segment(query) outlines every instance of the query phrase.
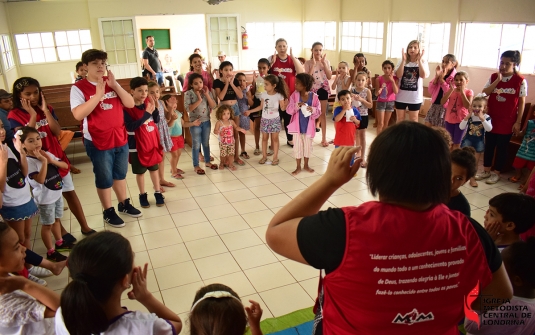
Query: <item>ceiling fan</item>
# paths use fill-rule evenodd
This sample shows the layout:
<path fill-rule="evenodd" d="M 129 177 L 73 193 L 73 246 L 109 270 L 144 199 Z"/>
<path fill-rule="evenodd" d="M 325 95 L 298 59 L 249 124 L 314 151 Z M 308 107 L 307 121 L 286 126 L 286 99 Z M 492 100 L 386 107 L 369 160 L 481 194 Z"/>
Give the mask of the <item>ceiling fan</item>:
<path fill-rule="evenodd" d="M 203 0 L 205 1 L 210 5 L 219 5 L 221 3 L 229 1 L 234 1 L 232 0 Z"/>

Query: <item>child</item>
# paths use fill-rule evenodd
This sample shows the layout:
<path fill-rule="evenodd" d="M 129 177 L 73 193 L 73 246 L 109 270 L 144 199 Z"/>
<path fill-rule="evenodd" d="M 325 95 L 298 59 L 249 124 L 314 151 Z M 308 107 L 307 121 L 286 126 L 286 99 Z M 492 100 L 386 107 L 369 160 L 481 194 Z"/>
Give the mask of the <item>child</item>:
<path fill-rule="evenodd" d="M 428 126 L 444 127 L 444 122 L 445 106 L 441 105 L 441 100 L 444 94 L 454 86 L 454 77 L 457 71 L 456 70 L 458 63 L 454 55 L 448 54 L 442 58 L 442 65 L 437 65 L 435 77 L 428 83 L 428 90 L 431 95 L 431 100 L 432 104 L 425 117 L 425 124 Z"/>
<path fill-rule="evenodd" d="M 232 63 L 228 61 L 223 61 L 219 67 L 219 73 L 220 79 L 214 80 L 213 86 L 221 105 L 230 105 L 234 112 L 233 120 L 235 124 L 239 125 L 240 121 L 239 118 L 241 114 L 238 104 L 237 99 L 241 99 L 244 97 L 241 89 L 239 88 L 240 84 L 235 76 Z M 235 138 L 234 143 L 235 147 L 234 154 L 234 162 L 241 166 L 246 165 L 239 157 L 239 141 L 238 130 L 233 133 Z"/>
<path fill-rule="evenodd" d="M 521 179 L 522 173 L 522 168 L 527 168 L 530 174 L 535 166 L 535 120 L 529 120 L 524 130 L 518 133 L 519 136 L 524 136 L 522 143 L 518 151 L 513 163 L 513 167 L 515 168 L 515 176 L 508 178 L 512 182 L 517 182 Z M 520 185 L 518 189 L 522 189 L 524 185 Z"/>
<path fill-rule="evenodd" d="M 503 261 L 505 267 L 513 289 L 513 296 L 511 300 L 505 303 L 498 308 L 487 311 L 480 315 L 479 325 L 475 322 L 471 320 L 465 319 L 464 326 L 468 335 L 474 334 L 497 335 L 506 334 L 510 335 L 535 334 L 535 318 L 533 318 L 535 311 L 535 238 L 532 237 L 525 241 L 518 241 L 505 248 L 501 254 Z M 502 311 L 508 311 L 504 313 L 499 313 Z M 526 317 L 526 315 L 531 315 L 531 317 Z"/>
<path fill-rule="evenodd" d="M 311 52 L 311 58 L 305 62 L 304 66 L 305 68 L 305 72 L 314 77 L 314 82 L 312 92 L 317 94 L 321 104 L 321 112 L 320 116 L 316 121 L 316 128 L 318 129 L 321 127 L 322 138 L 321 145 L 325 147 L 329 145 L 326 139 L 326 116 L 328 105 L 328 100 L 330 93 L 329 80 L 331 79 L 332 75 L 330 63 L 326 57 L 327 53 L 323 54 L 323 45 L 319 42 L 312 43 Z M 290 93 L 294 93 L 291 90 Z"/>
<path fill-rule="evenodd" d="M 245 74 L 240 72 L 241 73 L 236 74 L 236 78 L 239 84 L 239 88 L 242 92 L 243 97 L 237 99 L 240 112 L 239 121 L 238 125 L 245 130 L 248 131 L 250 130 L 250 118 L 245 114 L 249 108 L 247 95 L 250 95 L 249 86 L 248 88 Z M 246 138 L 244 133 L 239 132 L 239 139 L 241 150 L 240 158 L 249 159 L 250 157 L 245 150 Z"/>
<path fill-rule="evenodd" d="M 321 112 L 321 105 L 318 96 L 314 92 L 310 91 L 312 87 L 314 80 L 312 76 L 306 73 L 301 73 L 296 75 L 295 86 L 296 90 L 290 97 L 287 109 L 287 113 L 292 116 L 287 130 L 294 135 L 294 145 L 293 149 L 297 165 L 297 168 L 291 174 L 295 176 L 301 172 L 301 159 L 304 158 L 304 170 L 313 173 L 313 169 L 308 166 L 309 158 L 312 152 L 312 144 L 315 133 L 315 121 L 319 116 Z M 306 116 L 303 111 L 303 107 L 306 111 Z"/>
<path fill-rule="evenodd" d="M 140 192 L 139 197 L 139 202 L 141 207 L 146 208 L 150 207 L 145 190 L 144 175 L 148 169 L 153 185 L 157 208 L 165 205 L 164 198 L 160 190 L 159 171 L 159 164 L 162 160 L 162 146 L 156 125 L 159 121 L 160 114 L 158 109 L 155 108 L 155 102 L 151 95 L 147 100 L 148 94 L 148 83 L 146 79 L 142 77 L 135 77 L 130 82 L 131 93 L 134 99 L 135 105 L 133 108 L 125 108 L 124 113 L 125 126 L 128 132 L 129 156 L 129 161 L 132 167 L 132 173 L 136 175 L 136 181 Z"/>
<path fill-rule="evenodd" d="M 68 164 L 61 161 L 51 153 L 42 150 L 42 142 L 39 131 L 32 127 L 23 127 L 20 139 L 22 143 L 22 147 L 26 153 L 26 157 L 28 166 L 28 181 L 33 190 L 34 199 L 38 206 L 39 210 L 39 221 L 42 225 L 41 230 L 41 237 L 47 250 L 47 259 L 56 262 L 60 262 L 68 259 L 63 255 L 57 251 L 67 251 L 71 249 L 73 244 L 63 239 L 61 233 L 61 223 L 60 219 L 63 215 L 63 200 L 61 191 L 63 184 L 58 168 L 68 169 Z M 55 244 L 52 243 L 51 236 L 51 232 L 56 240 Z"/>
<path fill-rule="evenodd" d="M 267 143 L 270 136 L 274 154 L 271 165 L 278 165 L 279 161 L 278 157 L 279 143 L 279 133 L 281 130 L 281 122 L 279 114 L 279 110 L 285 111 L 288 103 L 288 99 L 286 87 L 284 80 L 279 80 L 279 77 L 272 75 L 267 75 L 264 79 L 265 92 L 261 96 L 261 102 L 260 106 L 250 110 L 250 112 L 254 112 L 258 110 L 262 110 L 262 115 L 260 127 L 262 134 L 262 152 L 263 156 L 259 163 L 264 164 L 266 163 L 268 154 L 268 147 Z"/>
<path fill-rule="evenodd" d="M 82 207 L 79 199 L 74 189 L 74 185 L 69 169 L 70 163 L 57 138 L 61 135 L 61 128 L 57 120 L 52 106 L 47 103 L 39 83 L 36 79 L 28 77 L 23 77 L 16 80 L 13 85 L 14 103 L 14 108 L 8 115 L 11 127 L 15 132 L 25 126 L 33 127 L 37 129 L 41 135 L 43 149 L 51 153 L 62 161 L 68 165 L 66 169 L 59 168 L 59 172 L 64 184 L 62 189 L 63 197 L 67 200 L 68 206 L 80 225 L 82 234 L 86 236 L 96 232 L 89 227 Z M 63 231 L 64 238 L 74 243 L 76 239 L 65 231 Z"/>
<path fill-rule="evenodd" d="M 172 177 L 176 179 L 184 179 L 183 175 L 185 172 L 177 167 L 182 150 L 184 147 L 184 143 L 183 128 L 193 126 L 199 126 L 201 123 L 199 119 L 193 122 L 185 122 L 182 113 L 177 110 L 177 101 L 176 94 L 166 94 L 161 98 L 165 105 L 165 118 L 169 127 L 169 131 L 173 145 L 171 149 L 171 157 L 170 161 Z"/>
<path fill-rule="evenodd" d="M 423 99 L 423 80 L 429 76 L 429 68 L 428 64 L 424 59 L 425 50 L 420 50 L 420 41 L 414 40 L 407 45 L 407 53 L 403 48 L 401 61 L 395 71 L 396 75 L 400 80 L 399 90 L 396 96 L 395 106 L 396 110 L 397 122 L 405 121 L 405 112 L 408 108 L 409 117 L 409 121 L 418 122 L 418 115 Z"/>
<path fill-rule="evenodd" d="M 368 126 L 368 109 L 373 107 L 371 91 L 365 87 L 369 76 L 364 72 L 359 72 L 355 78 L 354 88 L 351 90 L 352 106 L 357 108 L 361 116 L 361 120 L 356 133 L 355 139 L 356 147 L 361 146 L 361 151 L 359 155 L 362 159 L 361 165 L 362 169 L 367 167 L 367 163 L 365 155 L 366 151 L 366 130 Z"/>
<path fill-rule="evenodd" d="M 250 118 L 253 123 L 254 129 L 255 144 L 255 148 L 254 155 L 259 156 L 261 153 L 260 144 L 260 133 L 261 111 L 255 112 L 250 111 L 260 106 L 260 100 L 262 95 L 265 91 L 264 82 L 264 77 L 270 72 L 271 64 L 269 60 L 265 58 L 261 58 L 258 62 L 258 76 L 255 70 L 253 73 L 253 81 L 251 89 L 249 94 L 247 95 L 248 99 L 248 103 L 250 107 L 250 110 L 244 113 Z M 268 156 L 273 155 L 273 152 L 268 152 Z"/>
<path fill-rule="evenodd" d="M 383 75 L 378 77 L 377 80 L 378 87 L 377 92 L 376 117 L 377 123 L 377 135 L 389 125 L 390 119 L 394 110 L 396 95 L 399 91 L 397 83 L 400 80 L 394 74 L 394 64 L 389 60 L 385 60 L 382 64 Z"/>
<path fill-rule="evenodd" d="M 481 156 L 484 151 L 485 144 L 484 143 L 484 135 L 486 131 L 492 131 L 492 125 L 490 116 L 486 114 L 487 100 L 484 96 L 478 96 L 473 99 L 470 112 L 459 125 L 459 128 L 463 130 L 466 129 L 466 133 L 461 143 L 461 147 L 471 147 L 475 149 L 476 153 L 475 155 L 476 159 L 476 166 L 478 166 Z M 476 180 L 477 176 L 470 179 L 470 186 L 477 187 L 478 185 Z"/>
<path fill-rule="evenodd" d="M 203 76 L 197 73 L 192 73 L 188 79 L 188 89 L 185 93 L 184 102 L 185 111 L 189 113 L 189 118 L 191 122 L 198 120 L 201 122 L 199 126 L 191 126 L 190 130 L 192 138 L 192 159 L 195 172 L 199 175 L 204 175 L 205 171 L 199 167 L 199 157 L 198 153 L 202 144 L 205 162 L 205 166 L 214 170 L 218 169 L 217 165 L 210 163 L 210 154 L 209 139 L 211 127 L 210 118 L 211 109 L 215 108 L 216 104 L 210 91 L 203 83 Z"/>
<path fill-rule="evenodd" d="M 520 235 L 533 227 L 535 223 L 535 198 L 523 194 L 513 193 L 503 193 L 494 197 L 489 200 L 489 209 L 486 211 L 484 224 L 485 228 L 500 250 L 513 243 L 520 240 Z"/>
<path fill-rule="evenodd" d="M 196 292 L 189 316 L 190 330 L 190 334 L 194 335 L 205 334 L 241 334 L 245 333 L 246 327 L 248 325 L 252 335 L 261 335 L 263 334 L 260 328 L 260 320 L 263 312 L 259 304 L 253 300 L 249 300 L 251 307 L 244 307 L 237 293 L 227 286 L 222 284 L 211 284 L 201 288 Z"/>
<path fill-rule="evenodd" d="M 335 80 L 334 79 L 331 88 L 336 90 L 336 94 L 343 90 L 349 90 L 352 84 L 351 80 L 351 76 L 349 74 L 349 66 L 347 62 L 341 61 L 338 65 L 338 69 Z M 340 106 L 340 104 L 336 96 L 333 108 Z"/>
<path fill-rule="evenodd" d="M 81 80 L 86 78 L 87 74 L 87 70 L 84 66 L 83 61 L 82 63 L 81 61 L 76 64 L 76 69 L 77 77 L 75 78 L 75 82 L 77 82 Z"/>
<path fill-rule="evenodd" d="M 6 90 L 0 89 L 0 119 L 3 123 L 5 128 L 6 133 L 6 137 L 10 140 L 14 139 L 13 138 L 14 134 L 10 126 L 10 123 L 8 119 L 8 113 L 13 107 L 13 103 L 12 94 L 7 92 Z"/>
<path fill-rule="evenodd" d="M 82 54 L 82 60 L 88 71 L 88 78 L 75 83 L 71 90 L 71 107 L 74 117 L 83 122 L 84 145 L 93 165 L 98 196 L 104 209 L 103 214 L 104 221 L 114 227 L 124 227 L 124 222 L 116 213 L 111 201 L 111 192 L 112 186 L 118 200 L 118 211 L 132 217 L 139 217 L 143 214 L 133 206 L 127 196 L 126 183 L 125 179 L 128 167 L 128 140 L 124 123 L 124 114 L 123 107 L 133 108 L 135 104 L 132 96 L 125 91 L 117 82 L 112 71 L 107 71 L 109 76 L 104 76 L 107 66 L 107 53 L 101 50 L 89 49 Z"/>
<path fill-rule="evenodd" d="M 69 255 L 69 269 L 71 280 L 62 293 L 60 307 L 56 314 L 55 325 L 56 335 L 79 334 L 145 334 L 164 335 L 179 334 L 182 328 L 182 323 L 179 317 L 151 294 L 147 289 L 147 264 L 142 268 L 134 265 L 134 254 L 128 240 L 119 234 L 107 231 L 98 233 L 78 243 Z M 124 291 L 132 286 L 132 290 L 128 291 L 128 299 L 136 300 L 148 309 L 149 313 L 137 311 L 129 311 L 122 307 L 121 300 Z"/>
<path fill-rule="evenodd" d="M 475 150 L 470 147 L 465 147 L 462 149 L 456 149 L 451 152 L 452 168 L 452 183 L 449 203 L 446 205 L 452 210 L 456 210 L 464 214 L 469 218 L 471 215 L 471 210 L 470 205 L 465 197 L 460 190 L 461 185 L 462 186 L 476 174 L 477 168 L 475 154 Z"/>
<path fill-rule="evenodd" d="M 0 294 L 0 334 L 54 334 L 53 320 L 60 303 L 60 298 L 59 294 L 33 282 L 21 276 L 13 276 L 9 273 L 16 273 L 24 270 L 26 248 L 20 243 L 16 232 L 3 222 L 0 222 L 0 287 L 2 287 Z"/>
<path fill-rule="evenodd" d="M 521 121 L 524 110 L 527 93 L 527 83 L 525 78 L 517 72 L 516 67 L 520 65 L 521 57 L 520 52 L 516 50 L 510 50 L 503 52 L 500 59 L 499 70 L 497 73 L 492 74 L 485 87 L 482 92 L 489 96 L 488 103 L 488 113 L 493 120 L 493 129 L 485 133 L 484 172 L 478 175 L 477 180 L 488 179 L 484 182 L 488 184 L 496 184 L 500 179 L 500 174 L 507 160 L 507 151 L 512 133 L 517 134 L 521 129 Z M 491 174 L 491 167 L 495 168 Z"/>
<path fill-rule="evenodd" d="M 156 82 L 152 81 L 148 82 L 149 94 L 153 99 L 157 105 L 157 108 L 159 112 L 159 122 L 155 122 L 157 126 L 159 135 L 160 143 L 163 149 L 163 158 L 159 164 L 158 168 L 160 188 L 160 192 L 164 192 L 163 186 L 168 187 L 175 187 L 176 185 L 170 182 L 166 181 L 164 177 L 165 167 L 165 153 L 170 152 L 173 146 L 169 132 L 169 128 L 165 116 L 165 110 L 163 102 L 159 100 L 160 98 L 160 88 Z"/>
<path fill-rule="evenodd" d="M 460 145 L 465 132 L 465 131 L 458 126 L 469 113 L 468 108 L 470 107 L 473 97 L 473 91 L 465 87 L 469 81 L 467 73 L 463 71 L 459 71 L 455 75 L 454 79 L 455 83 L 455 87 L 453 86 L 446 92 L 441 100 L 441 104 L 447 105 L 444 124 L 446 129 L 451 135 L 453 143 L 451 150 L 460 149 Z"/>
<path fill-rule="evenodd" d="M 352 105 L 351 93 L 347 90 L 343 90 L 338 93 L 338 100 L 340 101 L 341 105 L 334 110 L 333 120 L 335 123 L 335 133 L 334 144 L 336 148 L 340 146 L 349 146 L 353 147 L 355 144 L 356 128 L 359 127 L 361 121 L 361 117 L 358 109 Z M 355 162 L 352 158 L 351 165 Z"/>
<path fill-rule="evenodd" d="M 214 128 L 214 134 L 218 135 L 220 154 L 220 162 L 219 169 L 223 170 L 226 165 L 231 170 L 235 172 L 236 168 L 233 164 L 233 160 L 235 148 L 235 144 L 234 129 L 243 133 L 247 132 L 243 128 L 239 127 L 233 120 L 234 117 L 233 112 L 233 107 L 226 105 L 220 105 L 216 111 L 216 117 L 217 121 Z"/>

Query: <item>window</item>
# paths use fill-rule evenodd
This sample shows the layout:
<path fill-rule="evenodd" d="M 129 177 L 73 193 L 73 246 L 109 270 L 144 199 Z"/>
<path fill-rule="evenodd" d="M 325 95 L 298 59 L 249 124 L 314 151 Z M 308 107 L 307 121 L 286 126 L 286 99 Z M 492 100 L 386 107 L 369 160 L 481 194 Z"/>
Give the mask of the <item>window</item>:
<path fill-rule="evenodd" d="M 441 62 L 443 56 L 448 53 L 450 30 L 450 23 L 426 23 L 404 22 L 391 22 L 391 30 L 390 57 L 397 58 L 401 58 L 401 50 L 407 48 L 408 43 L 412 40 L 416 40 L 420 41 L 421 49 L 424 49 L 427 58 L 429 62 Z"/>
<path fill-rule="evenodd" d="M 295 56 L 299 55 L 302 49 L 301 34 L 301 22 L 248 22 L 246 26 L 248 37 L 249 50 L 247 53 L 246 61 L 245 65 L 251 68 L 256 68 L 258 59 L 262 58 L 266 58 L 275 52 L 275 43 L 278 38 L 285 38 L 289 46 L 295 51 Z"/>
<path fill-rule="evenodd" d="M 138 59 L 137 52 L 135 45 L 133 27 L 133 23 L 131 19 L 119 20 L 101 21 L 105 49 L 108 55 L 108 63 L 112 65 L 119 64 L 137 63 Z"/>
<path fill-rule="evenodd" d="M 341 49 L 345 51 L 360 51 L 365 53 L 382 54 L 383 50 L 383 44 L 384 22 L 342 22 L 341 45 Z"/>
<path fill-rule="evenodd" d="M 0 49 L 2 53 L 2 57 L 5 70 L 9 70 L 15 66 L 14 61 L 13 53 L 9 36 L 7 35 L 1 35 L 0 38 Z"/>
<path fill-rule="evenodd" d="M 311 48 L 314 42 L 319 42 L 323 44 L 323 48 L 327 50 L 336 50 L 336 24 L 334 21 L 330 22 L 316 21 L 309 21 L 304 23 L 304 39 L 306 48 Z"/>
<path fill-rule="evenodd" d="M 521 51 L 522 56 L 520 68 L 521 72 L 532 74 L 535 73 L 535 25 L 513 24 L 479 23 L 463 23 L 461 27 L 461 40 L 460 44 L 461 54 L 461 64 L 465 66 L 477 66 L 491 68 L 497 68 L 499 63 L 500 56 L 504 51 L 511 50 L 517 50 Z"/>
<path fill-rule="evenodd" d="M 92 48 L 90 30 L 76 30 L 74 31 L 58 31 L 54 33 L 55 41 L 56 41 L 57 53 L 60 61 L 67 60 L 75 60 L 80 59 L 82 54 L 84 51 Z"/>
<path fill-rule="evenodd" d="M 19 54 L 20 64 L 26 64 L 49 62 L 59 61 L 67 60 L 80 59 L 82 52 L 92 47 L 90 32 L 89 30 L 76 30 L 72 31 L 59 31 L 54 33 L 50 32 L 20 34 L 16 34 L 15 37 Z"/>

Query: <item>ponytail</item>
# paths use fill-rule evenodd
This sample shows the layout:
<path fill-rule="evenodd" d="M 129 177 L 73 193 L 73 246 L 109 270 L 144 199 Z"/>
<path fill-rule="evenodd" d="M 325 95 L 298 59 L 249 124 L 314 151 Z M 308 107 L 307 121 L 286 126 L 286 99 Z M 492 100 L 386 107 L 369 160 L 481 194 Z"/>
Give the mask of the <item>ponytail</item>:
<path fill-rule="evenodd" d="M 102 307 L 111 297 L 117 285 L 121 284 L 125 277 L 132 272 L 133 262 L 133 253 L 129 241 L 119 234 L 107 231 L 97 233 L 77 243 L 70 253 L 68 265 L 72 280 L 63 291 L 60 302 L 64 324 L 71 335 L 85 335 L 98 334 L 106 331 L 109 325 L 109 321 Z"/>
<path fill-rule="evenodd" d="M 282 80 L 277 76 L 271 74 L 264 77 L 264 80 L 266 80 L 275 87 L 274 89 L 277 93 L 281 94 L 284 98 L 284 99 L 288 99 L 288 89 L 284 80 Z"/>

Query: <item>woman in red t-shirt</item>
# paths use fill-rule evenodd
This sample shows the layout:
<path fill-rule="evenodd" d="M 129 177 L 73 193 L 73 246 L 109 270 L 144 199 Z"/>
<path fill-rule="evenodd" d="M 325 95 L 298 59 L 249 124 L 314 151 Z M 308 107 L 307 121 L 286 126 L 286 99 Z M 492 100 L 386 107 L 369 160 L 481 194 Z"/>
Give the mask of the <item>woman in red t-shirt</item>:
<path fill-rule="evenodd" d="M 287 96 L 290 96 L 295 90 L 295 78 L 296 74 L 305 72 L 303 66 L 299 60 L 292 54 L 292 48 L 290 48 L 290 55 L 287 54 L 287 41 L 280 37 L 276 42 L 275 48 L 276 50 L 274 54 L 268 58 L 271 64 L 269 73 L 277 76 L 284 80 L 288 89 Z M 279 110 L 281 118 L 284 122 L 284 126 L 287 138 L 287 144 L 293 148 L 293 135 L 288 133 L 288 126 L 292 117 L 284 111 Z"/>

